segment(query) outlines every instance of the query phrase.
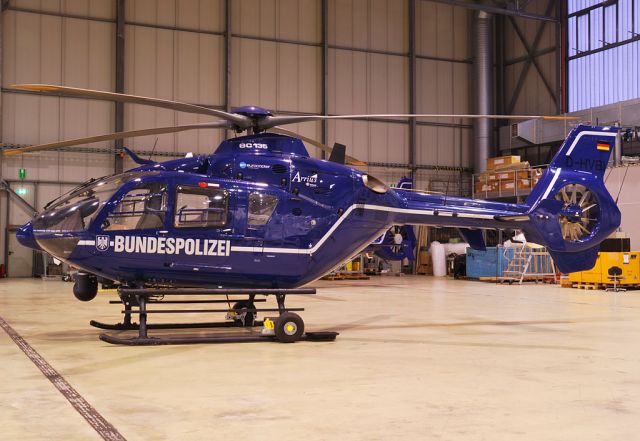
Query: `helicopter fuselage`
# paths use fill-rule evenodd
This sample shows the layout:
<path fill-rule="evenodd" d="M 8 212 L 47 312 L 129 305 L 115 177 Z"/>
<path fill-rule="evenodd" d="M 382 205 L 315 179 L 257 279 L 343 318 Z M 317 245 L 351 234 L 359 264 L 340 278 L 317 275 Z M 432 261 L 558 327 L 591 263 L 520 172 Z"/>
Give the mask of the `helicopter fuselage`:
<path fill-rule="evenodd" d="M 85 271 L 130 285 L 193 286 L 229 286 L 287 288 L 298 287 L 318 278 L 362 250 L 394 224 L 421 224 L 458 227 L 467 229 L 516 227 L 499 220 L 495 216 L 517 216 L 526 213 L 528 206 L 450 197 L 390 188 L 364 172 L 344 165 L 312 158 L 298 139 L 267 133 L 236 138 L 223 142 L 215 154 L 144 165 L 123 174 L 100 179 L 79 187 L 48 206 L 19 232 L 18 236 L 23 244 L 43 250 Z"/>

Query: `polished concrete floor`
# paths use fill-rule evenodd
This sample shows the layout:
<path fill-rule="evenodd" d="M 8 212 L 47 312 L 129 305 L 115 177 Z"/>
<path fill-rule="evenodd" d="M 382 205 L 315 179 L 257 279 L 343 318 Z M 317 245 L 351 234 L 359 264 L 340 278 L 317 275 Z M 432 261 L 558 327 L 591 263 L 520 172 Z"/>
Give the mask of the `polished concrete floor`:
<path fill-rule="evenodd" d="M 308 308 L 303 314 L 308 330 L 337 330 L 342 334 L 332 343 L 302 342 L 289 345 L 273 343 L 139 347 L 112 346 L 96 339 L 100 331 L 88 326 L 88 320 L 118 321 L 119 306 L 106 304 L 115 294 L 102 292 L 94 302 L 83 304 L 72 298 L 71 283 L 0 279 L 0 315 L 128 440 L 188 440 L 222 439 L 387 440 L 393 439 L 456 440 L 637 440 L 640 427 L 640 291 L 622 294 L 566 289 L 545 285 L 510 286 L 419 277 L 381 277 L 367 281 L 319 282 L 319 295 L 289 303 Z M 85 440 L 101 438 L 0 328 L 0 440 Z"/>

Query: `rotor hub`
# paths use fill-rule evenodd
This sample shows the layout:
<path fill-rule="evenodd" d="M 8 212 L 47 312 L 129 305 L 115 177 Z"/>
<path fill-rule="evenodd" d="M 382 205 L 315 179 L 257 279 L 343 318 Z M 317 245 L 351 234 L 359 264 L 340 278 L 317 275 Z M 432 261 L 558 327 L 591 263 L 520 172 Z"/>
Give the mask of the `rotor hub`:
<path fill-rule="evenodd" d="M 556 200 L 561 201 L 563 205 L 558 214 L 558 219 L 562 233 L 564 239 L 572 242 L 576 242 L 584 240 L 592 235 L 599 222 L 599 217 L 598 199 L 592 191 L 583 185 L 579 184 L 567 184 L 561 188 L 555 196 Z"/>
<path fill-rule="evenodd" d="M 232 111 L 233 113 L 241 115 L 246 116 L 252 119 L 260 119 L 269 116 L 273 116 L 272 112 L 264 108 L 256 106 L 241 106 L 243 107 L 234 108 Z"/>
<path fill-rule="evenodd" d="M 569 204 L 562 208 L 560 214 L 566 218 L 569 222 L 574 223 L 581 222 L 583 211 L 579 205 L 575 204 Z"/>

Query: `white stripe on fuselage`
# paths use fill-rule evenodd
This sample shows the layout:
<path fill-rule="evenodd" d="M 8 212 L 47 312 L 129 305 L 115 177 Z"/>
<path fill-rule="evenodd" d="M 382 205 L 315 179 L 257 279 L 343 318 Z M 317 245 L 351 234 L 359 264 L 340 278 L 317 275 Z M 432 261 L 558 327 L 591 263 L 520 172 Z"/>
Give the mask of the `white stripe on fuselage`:
<path fill-rule="evenodd" d="M 555 184 L 561 173 L 562 169 L 563 168 L 557 168 L 553 173 L 554 173 L 554 175 L 550 183 L 542 197 L 541 200 L 546 199 Z"/>
<path fill-rule="evenodd" d="M 344 213 L 312 248 L 307 249 L 295 248 L 256 247 L 238 246 L 231 246 L 231 252 L 258 252 L 288 254 L 315 254 L 354 209 L 361 209 L 377 211 L 383 211 L 395 213 L 412 214 L 430 216 L 435 216 L 435 211 L 439 212 L 437 216 L 450 217 L 469 218 L 480 219 L 494 219 L 494 215 L 470 213 L 458 213 L 449 211 L 409 209 L 367 204 L 354 204 L 347 209 Z M 80 240 L 77 245 L 91 246 L 95 246 L 95 240 Z"/>
<path fill-rule="evenodd" d="M 585 131 L 579 133 L 574 140 L 566 154 L 566 156 L 570 156 L 573 150 L 579 141 L 582 137 L 587 135 L 604 136 L 613 137 L 617 136 L 617 132 L 611 133 L 612 132 L 590 131 Z"/>
<path fill-rule="evenodd" d="M 364 204 L 354 204 L 347 209 L 343 215 L 325 234 L 316 245 L 309 249 L 287 248 L 261 248 L 232 246 L 230 251 L 247 252 L 261 251 L 267 253 L 315 254 L 324 243 L 348 216 L 355 209 L 360 209 L 391 212 L 397 213 L 412 214 L 431 216 L 435 215 L 434 210 L 427 210 L 407 209 L 384 206 Z M 467 213 L 457 213 L 456 217 L 466 218 L 487 219 L 493 219 L 494 215 Z M 438 216 L 454 216 L 454 212 L 445 212 L 438 210 Z"/>

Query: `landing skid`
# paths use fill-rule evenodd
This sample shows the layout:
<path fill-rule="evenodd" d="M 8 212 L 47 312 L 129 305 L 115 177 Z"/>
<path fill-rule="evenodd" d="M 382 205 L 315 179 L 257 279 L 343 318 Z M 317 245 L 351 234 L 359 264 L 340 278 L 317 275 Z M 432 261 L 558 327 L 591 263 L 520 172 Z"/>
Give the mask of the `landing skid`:
<path fill-rule="evenodd" d="M 147 329 L 191 329 L 214 328 L 230 328 L 239 327 L 240 325 L 235 322 L 206 322 L 201 323 L 161 323 L 147 324 Z M 137 323 L 126 324 L 122 323 L 113 324 L 100 322 L 92 319 L 89 324 L 94 327 L 99 329 L 120 331 L 135 330 L 139 330 L 140 325 Z M 259 327 L 263 326 L 263 321 L 255 321 L 253 327 Z"/>
<path fill-rule="evenodd" d="M 183 337 L 145 337 L 123 338 L 111 335 L 101 334 L 99 339 L 108 343 L 134 346 L 157 345 L 189 344 L 206 343 L 248 343 L 274 341 L 278 341 L 275 336 L 252 335 L 241 336 L 243 335 L 205 336 Z M 334 341 L 339 334 L 336 332 L 310 332 L 302 335 L 299 340 L 306 341 Z"/>
<path fill-rule="evenodd" d="M 119 331 L 137 331 L 137 337 L 123 337 L 101 333 L 99 338 L 106 343 L 128 345 L 154 345 L 212 343 L 230 343 L 276 341 L 289 343 L 301 340 L 310 341 L 333 341 L 338 336 L 337 332 L 304 332 L 304 324 L 301 317 L 295 313 L 304 309 L 284 307 L 286 295 L 315 295 L 315 289 L 197 289 L 190 288 L 180 289 L 141 289 L 119 288 L 118 293 L 121 300 L 109 302 L 124 305 L 123 322 L 115 324 L 104 323 L 93 320 L 89 324 L 100 329 Z M 227 313 L 227 319 L 232 321 L 185 323 L 147 323 L 148 315 L 164 313 L 178 314 L 191 313 Z M 242 328 L 251 332 L 246 332 L 239 329 L 235 332 L 215 335 L 177 336 L 148 336 L 148 330 L 159 329 L 206 329 L 208 328 Z M 223 303 L 236 302 L 232 309 L 149 309 L 149 305 L 168 304 Z M 277 308 L 256 308 L 255 303 L 265 302 L 265 299 L 256 299 L 255 295 L 276 296 Z M 226 296 L 228 300 L 200 300 L 184 299 L 184 296 L 222 296 Z M 277 317 L 266 318 L 262 322 L 254 319 L 259 312 L 276 313 Z M 139 323 L 132 322 L 132 315 L 138 314 Z M 227 296 L 245 296 L 245 298 L 232 300 Z M 255 332 L 258 327 L 263 327 L 260 333 Z M 164 300 L 168 298 L 178 298 L 178 300 Z"/>

